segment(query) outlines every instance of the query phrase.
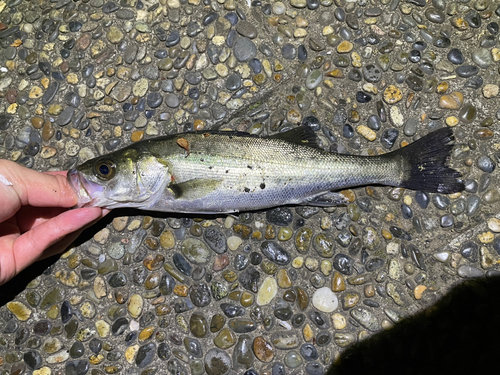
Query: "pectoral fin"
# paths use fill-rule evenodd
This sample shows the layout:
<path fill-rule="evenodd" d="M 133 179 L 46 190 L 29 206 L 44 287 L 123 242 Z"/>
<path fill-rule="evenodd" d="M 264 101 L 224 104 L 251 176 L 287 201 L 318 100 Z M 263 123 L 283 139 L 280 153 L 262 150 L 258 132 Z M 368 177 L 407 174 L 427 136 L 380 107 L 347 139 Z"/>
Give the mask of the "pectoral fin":
<path fill-rule="evenodd" d="M 301 205 L 305 205 L 321 207 L 330 207 L 334 206 L 345 205 L 349 203 L 348 199 L 343 195 L 339 193 L 333 192 L 322 193 L 308 198 L 301 203 Z"/>
<path fill-rule="evenodd" d="M 179 183 L 171 184 L 169 187 L 172 191 L 176 199 L 181 198 L 187 200 L 192 200 L 202 198 L 217 189 L 220 185 L 222 181 L 214 179 L 194 179 Z"/>

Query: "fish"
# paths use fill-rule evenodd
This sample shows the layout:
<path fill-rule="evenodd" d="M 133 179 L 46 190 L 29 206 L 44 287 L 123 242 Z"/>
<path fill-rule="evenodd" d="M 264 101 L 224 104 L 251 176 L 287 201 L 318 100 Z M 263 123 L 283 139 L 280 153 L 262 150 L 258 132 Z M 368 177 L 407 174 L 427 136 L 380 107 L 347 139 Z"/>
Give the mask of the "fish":
<path fill-rule="evenodd" d="M 387 153 L 375 156 L 365 156 L 333 153 L 322 149 L 313 130 L 307 126 L 300 126 L 286 132 L 264 137 L 231 131 L 202 131 L 167 135 L 140 141 L 114 152 L 87 161 L 68 172 L 68 181 L 78 196 L 78 207 L 96 206 L 111 209 L 123 207 L 155 211 L 200 214 L 216 214 L 258 210 L 287 205 L 303 205 L 328 207 L 346 204 L 348 199 L 338 191 L 358 186 L 383 185 L 447 194 L 463 191 L 464 187 L 460 172 L 448 166 L 454 142 L 453 130 L 449 128 L 442 128 L 428 134 L 408 145 Z"/>

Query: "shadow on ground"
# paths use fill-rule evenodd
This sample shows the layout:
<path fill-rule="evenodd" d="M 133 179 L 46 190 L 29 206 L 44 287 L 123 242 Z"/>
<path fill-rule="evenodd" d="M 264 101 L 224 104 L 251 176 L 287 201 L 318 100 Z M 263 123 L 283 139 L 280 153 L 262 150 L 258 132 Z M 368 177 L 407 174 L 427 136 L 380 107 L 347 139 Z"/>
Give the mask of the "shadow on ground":
<path fill-rule="evenodd" d="M 393 329 L 379 333 L 345 351 L 341 356 L 339 363 L 330 368 L 327 375 L 380 374 L 474 374 L 498 372 L 498 357 L 500 353 L 500 278 L 469 280 L 452 289 L 447 295 L 423 312 L 396 325 Z"/>

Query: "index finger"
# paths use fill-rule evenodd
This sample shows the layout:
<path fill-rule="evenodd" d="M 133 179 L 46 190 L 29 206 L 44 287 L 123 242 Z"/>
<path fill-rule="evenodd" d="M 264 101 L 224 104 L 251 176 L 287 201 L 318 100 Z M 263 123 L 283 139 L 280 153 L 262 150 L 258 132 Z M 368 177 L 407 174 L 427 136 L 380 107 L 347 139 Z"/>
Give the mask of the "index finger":
<path fill-rule="evenodd" d="M 78 200 L 75 193 L 68 183 L 65 176 L 67 172 L 46 173 L 42 173 L 23 167 L 16 163 L 5 160 L 0 160 L 0 174 L 13 185 L 4 185 L 2 189 L 7 191 L 3 196 L 11 201 L 5 202 L 8 206 L 12 205 L 13 194 L 8 194 L 10 189 L 17 195 L 19 205 L 27 205 L 39 207 L 63 207 L 68 208 L 76 205 Z"/>

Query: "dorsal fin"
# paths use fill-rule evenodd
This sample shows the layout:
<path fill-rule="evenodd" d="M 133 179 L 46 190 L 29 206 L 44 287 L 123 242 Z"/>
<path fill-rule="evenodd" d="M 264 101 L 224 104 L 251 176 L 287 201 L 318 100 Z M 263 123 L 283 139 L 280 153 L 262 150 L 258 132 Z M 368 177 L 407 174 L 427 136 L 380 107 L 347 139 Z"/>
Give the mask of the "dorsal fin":
<path fill-rule="evenodd" d="M 274 139 L 279 139 L 294 143 L 311 147 L 316 148 L 320 148 L 317 137 L 313 130 L 308 126 L 300 126 L 285 132 L 272 135 L 267 138 Z"/>

